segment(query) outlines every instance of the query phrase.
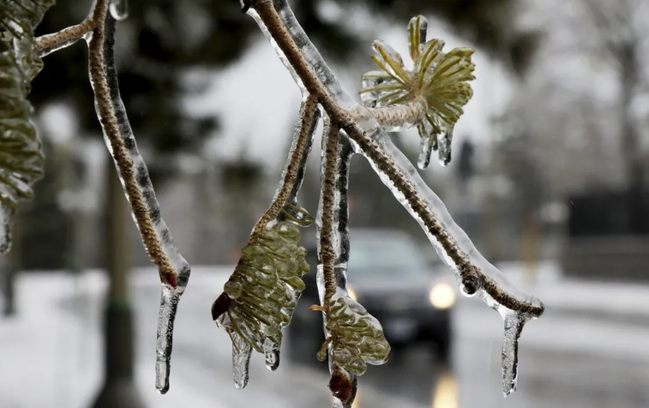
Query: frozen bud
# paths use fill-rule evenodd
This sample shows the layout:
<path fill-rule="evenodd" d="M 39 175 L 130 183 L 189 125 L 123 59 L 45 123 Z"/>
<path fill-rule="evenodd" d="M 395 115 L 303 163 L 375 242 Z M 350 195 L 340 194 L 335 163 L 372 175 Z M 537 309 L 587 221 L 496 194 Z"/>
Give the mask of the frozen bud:
<path fill-rule="evenodd" d="M 330 380 L 329 384 L 329 388 L 332 392 L 333 396 L 337 398 L 344 404 L 348 402 L 351 397 L 352 393 L 352 384 L 350 379 L 348 375 L 347 375 L 339 369 L 334 371 Z"/>
<path fill-rule="evenodd" d="M 231 298 L 224 292 L 214 301 L 211 309 L 212 319 L 215 321 L 224 313 L 228 310 L 231 304 Z"/>

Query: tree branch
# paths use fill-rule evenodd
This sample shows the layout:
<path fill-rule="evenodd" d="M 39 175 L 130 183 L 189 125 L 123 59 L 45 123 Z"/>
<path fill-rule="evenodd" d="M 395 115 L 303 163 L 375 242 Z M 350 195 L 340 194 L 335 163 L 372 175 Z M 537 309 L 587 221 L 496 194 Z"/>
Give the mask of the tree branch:
<path fill-rule="evenodd" d="M 97 25 L 95 20 L 89 18 L 78 24 L 63 29 L 55 33 L 43 35 L 36 39 L 36 45 L 35 49 L 38 57 L 44 57 L 52 53 L 67 47 L 75 43 L 94 30 Z"/>
<path fill-rule="evenodd" d="M 416 185 L 409 179 L 395 160 L 383 150 L 377 141 L 384 134 L 381 128 L 372 124 L 377 122 L 369 112 L 358 105 L 350 105 L 354 110 L 353 116 L 342 107 L 315 73 L 295 42 L 270 0 L 257 0 L 250 3 L 252 8 L 256 11 L 260 20 L 302 82 L 307 91 L 316 95 L 328 115 L 339 124 L 367 157 L 378 172 L 386 176 L 389 184 L 399 191 L 404 198 L 403 205 L 411 209 L 422 226 L 438 243 L 457 269 L 464 291 L 469 294 L 476 294 L 481 287 L 490 298 L 510 309 L 536 316 L 543 314 L 544 307 L 540 301 L 523 296 L 514 296 L 502 289 L 494 277 L 486 275 L 484 271 L 472 261 L 471 256 L 480 257 L 473 248 L 472 253 L 465 253 L 428 205 L 426 201 L 420 194 Z M 362 128 L 358 123 L 363 123 L 371 132 Z M 498 276 L 499 280 L 504 280 L 504 276 Z M 486 297 L 486 303 L 491 301 Z"/>
<path fill-rule="evenodd" d="M 266 227 L 268 223 L 276 218 L 287 202 L 293 191 L 297 192 L 294 188 L 299 177 L 299 173 L 305 163 L 303 159 L 306 154 L 307 147 L 313 134 L 317 117 L 317 97 L 313 95 L 308 95 L 300 110 L 300 122 L 297 130 L 297 137 L 291 150 L 283 176 L 283 179 L 271 205 L 256 224 L 247 244 L 251 244 L 257 240 L 260 234 Z"/>

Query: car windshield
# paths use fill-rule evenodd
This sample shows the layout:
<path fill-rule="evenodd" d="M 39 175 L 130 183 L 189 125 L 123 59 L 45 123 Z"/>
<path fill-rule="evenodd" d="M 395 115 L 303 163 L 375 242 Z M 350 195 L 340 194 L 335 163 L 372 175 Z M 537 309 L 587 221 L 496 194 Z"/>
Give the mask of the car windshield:
<path fill-rule="evenodd" d="M 408 240 L 404 239 L 387 239 L 383 240 L 378 239 L 374 240 L 356 240 L 351 247 L 349 264 L 348 268 L 357 276 L 369 275 L 373 276 L 382 275 L 422 275 L 426 274 L 426 263 L 424 258 L 415 244 Z"/>

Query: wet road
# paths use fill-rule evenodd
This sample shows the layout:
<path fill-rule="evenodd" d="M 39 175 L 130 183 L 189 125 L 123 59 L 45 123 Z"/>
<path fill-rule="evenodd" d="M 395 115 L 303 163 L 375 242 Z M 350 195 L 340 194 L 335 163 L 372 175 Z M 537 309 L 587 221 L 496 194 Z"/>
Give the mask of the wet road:
<path fill-rule="evenodd" d="M 474 299 L 462 299 L 454 314 L 455 341 L 452 362 L 447 366 L 439 365 L 425 349 L 414 349 L 383 366 L 369 368 L 367 373 L 360 378 L 361 387 L 356 407 L 367 407 L 502 408 L 649 408 L 649 326 L 563 316 L 550 310 L 541 319 L 527 323 L 521 342 L 518 391 L 506 399 L 501 395 L 500 374 L 501 321 L 499 316 Z M 278 371 L 273 374 L 264 368 L 262 355 L 253 354 L 250 383 L 245 390 L 234 389 L 230 370 L 230 341 L 225 332 L 216 328 L 210 317 L 210 305 L 222 286 L 221 277 L 204 279 L 198 278 L 190 285 L 180 304 L 176 327 L 170 393 L 174 392 L 174 378 L 190 384 L 190 391 L 215 401 L 214 407 L 330 407 L 326 372 L 313 367 L 303 367 L 283 360 Z M 136 285 L 134 292 L 138 314 L 138 357 L 151 366 L 151 388 L 153 384 L 155 325 L 157 313 L 158 286 Z M 185 386 L 188 403 L 192 397 Z M 284 345 L 290 347 L 290 340 Z"/>

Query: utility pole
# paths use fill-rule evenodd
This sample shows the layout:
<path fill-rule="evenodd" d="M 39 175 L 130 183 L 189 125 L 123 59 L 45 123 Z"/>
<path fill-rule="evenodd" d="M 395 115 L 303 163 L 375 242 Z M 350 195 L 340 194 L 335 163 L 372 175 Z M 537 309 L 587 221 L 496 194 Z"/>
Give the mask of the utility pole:
<path fill-rule="evenodd" d="M 145 407 L 136 385 L 134 375 L 134 327 L 132 306 L 129 297 L 129 283 L 128 278 L 131 265 L 130 241 L 128 235 L 129 210 L 121 184 L 112 160 L 108 160 L 106 176 L 109 182 L 107 202 L 106 233 L 106 262 L 110 287 L 104 317 L 104 383 L 92 407 L 97 408 L 141 408 Z"/>

